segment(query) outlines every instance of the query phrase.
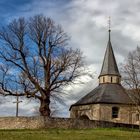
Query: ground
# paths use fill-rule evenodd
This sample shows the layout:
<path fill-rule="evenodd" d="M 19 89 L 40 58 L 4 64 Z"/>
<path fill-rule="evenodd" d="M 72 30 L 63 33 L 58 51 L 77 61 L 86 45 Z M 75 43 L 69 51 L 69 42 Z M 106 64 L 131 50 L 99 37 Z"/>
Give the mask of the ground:
<path fill-rule="evenodd" d="M 140 132 L 137 130 L 119 129 L 115 128 L 109 129 L 97 128 L 99 129 L 89 129 L 83 130 L 85 129 L 80 130 L 68 129 L 69 130 L 62 129 L 58 129 L 34 130 L 0 130 L 0 140 L 140 140 Z"/>

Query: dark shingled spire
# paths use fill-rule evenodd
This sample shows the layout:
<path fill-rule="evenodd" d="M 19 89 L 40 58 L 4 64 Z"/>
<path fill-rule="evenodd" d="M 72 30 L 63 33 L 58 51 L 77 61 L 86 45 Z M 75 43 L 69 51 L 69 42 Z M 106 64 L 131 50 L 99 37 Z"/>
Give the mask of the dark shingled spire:
<path fill-rule="evenodd" d="M 101 72 L 99 76 L 99 77 L 105 75 L 112 75 L 121 76 L 118 69 L 114 54 L 111 43 L 110 38 L 110 34 L 111 30 L 109 28 L 109 38 L 106 51 L 105 54 L 102 67 Z"/>

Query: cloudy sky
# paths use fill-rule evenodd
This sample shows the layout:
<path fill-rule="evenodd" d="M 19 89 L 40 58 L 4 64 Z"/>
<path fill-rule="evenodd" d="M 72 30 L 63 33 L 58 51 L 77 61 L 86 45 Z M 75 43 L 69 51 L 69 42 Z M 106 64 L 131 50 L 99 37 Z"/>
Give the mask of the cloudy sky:
<path fill-rule="evenodd" d="M 123 62 L 127 56 L 128 52 L 134 50 L 138 44 L 140 46 L 140 17 L 139 19 L 140 11 L 140 0 L 125 0 L 121 1 L 117 0 L 0 0 L 0 26 L 4 25 L 11 21 L 13 18 L 24 17 L 29 17 L 38 14 L 42 14 L 53 19 L 56 23 L 61 24 L 63 28 L 68 34 L 71 38 L 69 45 L 74 48 L 80 48 L 83 52 L 87 64 L 91 69 L 91 71 L 95 74 L 95 78 L 92 80 L 82 79 L 88 83 L 84 85 L 79 85 L 67 87 L 67 92 L 73 96 L 67 96 L 67 101 L 66 105 L 60 113 L 64 116 L 68 116 L 68 110 L 69 106 L 96 86 L 98 82 L 97 77 L 100 71 L 102 62 L 106 47 L 108 38 L 108 17 L 111 16 L 111 38 L 114 51 L 118 64 Z M 0 116 L 15 115 L 15 105 L 11 102 L 13 102 L 14 98 L 10 98 L 0 106 Z M 31 115 L 35 114 L 38 103 L 30 103 L 30 101 L 23 101 L 20 106 L 20 115 Z"/>

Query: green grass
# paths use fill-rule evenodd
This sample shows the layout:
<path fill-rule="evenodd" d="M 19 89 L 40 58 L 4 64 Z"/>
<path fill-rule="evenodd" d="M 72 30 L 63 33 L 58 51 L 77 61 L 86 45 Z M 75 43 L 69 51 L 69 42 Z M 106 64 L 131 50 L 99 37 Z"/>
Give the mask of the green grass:
<path fill-rule="evenodd" d="M 82 130 L 74 129 L 67 129 L 69 130 L 61 129 L 52 129 L 34 130 L 0 130 L 0 140 L 140 140 L 140 132 L 137 131 L 139 130 L 133 130 L 115 129 L 116 128 L 108 129 L 99 128 L 97 129 L 80 129 Z"/>

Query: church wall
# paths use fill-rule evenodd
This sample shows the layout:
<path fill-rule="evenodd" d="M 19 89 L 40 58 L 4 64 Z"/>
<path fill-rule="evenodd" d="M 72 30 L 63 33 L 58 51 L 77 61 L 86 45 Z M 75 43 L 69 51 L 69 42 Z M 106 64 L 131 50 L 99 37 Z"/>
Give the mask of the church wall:
<path fill-rule="evenodd" d="M 70 117 L 73 118 L 82 118 L 82 116 L 86 116 L 91 120 L 98 120 L 100 116 L 100 108 L 99 104 L 90 104 L 92 105 L 88 105 L 74 106 L 72 107 L 70 113 Z"/>
<path fill-rule="evenodd" d="M 135 124 L 139 124 L 139 122 L 140 121 L 136 120 L 136 114 L 138 114 L 136 107 L 133 107 L 129 105 L 124 105 L 108 104 L 101 104 L 100 106 L 100 110 L 101 116 L 100 120 L 107 121 L 115 122 L 120 123 Z M 112 107 L 118 107 L 119 109 L 118 118 L 112 118 Z"/>
<path fill-rule="evenodd" d="M 138 113 L 136 107 L 133 107 L 128 105 L 112 104 L 90 104 L 92 105 L 88 105 L 74 106 L 72 107 L 70 113 L 70 117 L 73 118 L 82 118 L 82 116 L 87 116 L 90 120 L 94 120 L 107 121 L 119 123 L 134 124 L 138 124 L 140 123 L 137 119 L 138 115 L 137 117 Z M 118 107 L 119 109 L 118 118 L 112 118 L 112 107 Z M 140 121 L 140 113 L 139 115 L 139 119 Z"/>

